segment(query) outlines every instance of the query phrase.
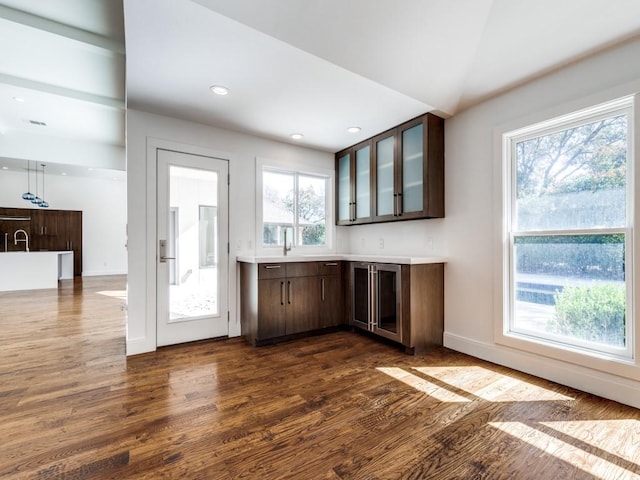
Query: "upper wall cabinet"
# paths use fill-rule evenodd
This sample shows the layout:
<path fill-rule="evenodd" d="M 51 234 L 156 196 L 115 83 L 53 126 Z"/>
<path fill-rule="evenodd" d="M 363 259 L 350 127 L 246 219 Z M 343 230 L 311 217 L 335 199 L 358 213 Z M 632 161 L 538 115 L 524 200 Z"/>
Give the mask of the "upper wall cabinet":
<path fill-rule="evenodd" d="M 444 218 L 444 119 L 432 114 L 426 114 L 336 154 L 337 207 L 337 225 L 346 225 L 428 218 Z"/>

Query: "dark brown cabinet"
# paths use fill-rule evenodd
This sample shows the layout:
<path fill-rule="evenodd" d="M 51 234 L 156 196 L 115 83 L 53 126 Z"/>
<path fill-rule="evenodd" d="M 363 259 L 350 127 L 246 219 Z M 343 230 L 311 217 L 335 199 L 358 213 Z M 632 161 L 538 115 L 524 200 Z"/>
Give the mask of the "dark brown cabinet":
<path fill-rule="evenodd" d="M 23 245 L 15 246 L 13 240 L 13 236 L 16 230 L 23 229 L 29 235 L 29 247 L 31 251 L 74 251 L 74 275 L 82 275 L 82 211 L 38 209 L 0 208 L 0 239 L 2 245 L 1 249 L 4 250 L 4 241 L 7 237 L 7 251 L 18 251 L 26 249 Z"/>
<path fill-rule="evenodd" d="M 268 343 L 287 336 L 309 332 L 324 328 L 341 324 L 343 319 L 341 301 L 342 297 L 341 262 L 292 262 L 290 263 L 264 263 L 258 264 L 240 263 L 241 287 L 241 321 L 242 335 L 253 345 Z"/>
<path fill-rule="evenodd" d="M 352 262 L 349 269 L 350 302 L 349 324 L 402 344 L 409 353 L 421 353 L 435 345 L 442 345 L 444 320 L 444 264 L 399 265 L 389 264 L 369 264 Z"/>
<path fill-rule="evenodd" d="M 428 113 L 378 135 L 366 141 L 337 153 L 336 158 L 336 224 L 348 225 L 416 219 L 444 217 L 444 120 L 438 116 Z"/>
<path fill-rule="evenodd" d="M 319 317 L 319 328 L 325 328 L 338 326 L 343 324 L 343 291 L 342 262 L 319 262 L 319 270 L 320 294 L 318 311 Z"/>

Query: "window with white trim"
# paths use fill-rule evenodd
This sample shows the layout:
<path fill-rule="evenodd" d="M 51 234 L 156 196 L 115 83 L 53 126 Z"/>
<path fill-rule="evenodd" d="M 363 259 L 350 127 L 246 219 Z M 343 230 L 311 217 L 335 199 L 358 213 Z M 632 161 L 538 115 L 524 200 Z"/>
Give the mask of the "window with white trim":
<path fill-rule="evenodd" d="M 628 359 L 633 356 L 632 287 L 632 237 L 633 161 L 631 144 L 632 100 L 626 99 L 504 134 L 503 142 L 507 179 L 505 183 L 506 239 L 504 256 L 506 265 L 504 334 L 558 348 L 597 354 L 612 358 Z"/>
<path fill-rule="evenodd" d="M 264 167 L 262 171 L 262 248 L 284 247 L 286 234 L 286 245 L 296 247 L 328 247 L 330 243 L 328 225 L 329 185 L 330 177 L 325 175 L 306 173 L 290 170 Z"/>

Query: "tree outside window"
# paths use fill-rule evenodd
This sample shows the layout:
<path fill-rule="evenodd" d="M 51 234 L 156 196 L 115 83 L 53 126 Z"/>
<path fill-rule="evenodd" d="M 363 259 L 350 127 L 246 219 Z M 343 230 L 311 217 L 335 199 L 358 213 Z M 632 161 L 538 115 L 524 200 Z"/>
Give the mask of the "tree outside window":
<path fill-rule="evenodd" d="M 285 231 L 287 236 L 287 245 L 300 246 L 326 246 L 326 216 L 327 201 L 326 197 L 327 177 L 304 174 L 296 172 L 264 169 L 263 174 L 263 246 L 284 246 Z"/>
<path fill-rule="evenodd" d="M 626 275 L 627 251 L 626 244 L 629 232 L 627 213 L 629 151 L 628 146 L 628 110 L 619 110 L 577 119 L 544 129 L 536 129 L 510 139 L 512 173 L 510 235 L 510 299 L 509 331 L 551 341 L 556 344 L 565 344 L 628 357 L 629 326 L 626 321 L 628 303 L 626 296 L 628 279 Z"/>

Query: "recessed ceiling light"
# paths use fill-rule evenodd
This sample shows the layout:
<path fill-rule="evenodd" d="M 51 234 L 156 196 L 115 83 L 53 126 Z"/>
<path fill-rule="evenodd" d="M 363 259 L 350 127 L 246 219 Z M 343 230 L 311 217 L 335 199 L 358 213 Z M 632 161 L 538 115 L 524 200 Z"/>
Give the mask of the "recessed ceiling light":
<path fill-rule="evenodd" d="M 61 174 L 62 176 L 66 176 L 68 174 L 66 172 L 62 172 Z"/>
<path fill-rule="evenodd" d="M 89 166 L 88 171 L 93 171 L 94 170 L 91 166 L 90 168 Z"/>
<path fill-rule="evenodd" d="M 221 85 L 214 85 L 210 87 L 210 90 L 215 94 L 223 96 L 228 94 L 230 90 L 226 87 Z"/>
<path fill-rule="evenodd" d="M 303 134 L 299 133 L 293 133 L 289 136 L 293 139 L 296 140 L 302 139 L 304 136 Z"/>
<path fill-rule="evenodd" d="M 8 170 L 8 167 L 6 166 L 2 166 L 2 170 Z"/>
<path fill-rule="evenodd" d="M 13 97 L 12 97 L 14 101 L 19 102 L 21 103 L 25 101 L 25 99 L 21 97 L 15 96 Z"/>
<path fill-rule="evenodd" d="M 348 127 L 347 130 L 350 133 L 356 133 L 361 131 L 361 127 L 355 126 L 350 126 L 352 127 Z"/>

